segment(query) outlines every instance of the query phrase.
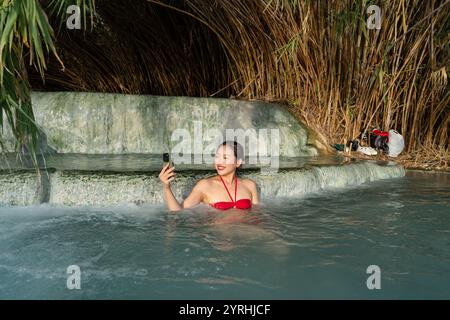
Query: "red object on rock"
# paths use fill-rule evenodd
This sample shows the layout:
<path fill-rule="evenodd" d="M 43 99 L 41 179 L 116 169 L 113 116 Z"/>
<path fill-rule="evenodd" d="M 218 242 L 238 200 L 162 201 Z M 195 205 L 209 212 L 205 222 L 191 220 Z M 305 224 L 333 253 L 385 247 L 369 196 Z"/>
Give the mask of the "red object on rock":
<path fill-rule="evenodd" d="M 386 143 L 387 142 L 389 141 L 389 132 L 382 131 L 377 129 L 374 129 L 372 133 L 377 136 L 380 136 L 387 137 Z"/>

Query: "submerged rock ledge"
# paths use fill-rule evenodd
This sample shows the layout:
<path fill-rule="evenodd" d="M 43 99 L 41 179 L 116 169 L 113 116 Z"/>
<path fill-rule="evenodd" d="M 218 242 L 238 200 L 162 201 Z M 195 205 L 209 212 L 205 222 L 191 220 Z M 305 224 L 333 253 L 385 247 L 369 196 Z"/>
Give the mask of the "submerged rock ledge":
<path fill-rule="evenodd" d="M 12 172 L 0 171 L 0 205 L 15 205 L 24 206 L 45 203 L 68 206 L 105 206 L 137 203 L 142 204 L 163 204 L 162 188 L 156 172 L 142 173 L 135 173 L 64 171 L 45 172 L 39 177 L 33 172 Z M 377 180 L 403 177 L 406 173 L 402 166 L 391 162 L 387 163 L 378 163 L 374 161 L 361 161 L 337 165 L 315 166 L 296 169 L 282 169 L 276 173 L 260 172 L 256 170 L 246 172 L 240 176 L 254 179 L 259 187 L 262 201 L 277 197 L 301 197 L 326 191 L 356 186 L 368 182 Z M 210 171 L 182 171 L 177 174 L 177 178 L 172 185 L 175 196 L 179 199 L 185 198 L 197 180 L 214 173 Z"/>

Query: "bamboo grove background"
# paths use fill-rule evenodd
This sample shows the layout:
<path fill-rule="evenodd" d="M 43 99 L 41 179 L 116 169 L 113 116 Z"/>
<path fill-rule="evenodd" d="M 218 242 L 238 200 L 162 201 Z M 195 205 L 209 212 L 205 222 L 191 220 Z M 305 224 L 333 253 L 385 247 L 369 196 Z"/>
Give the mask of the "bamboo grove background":
<path fill-rule="evenodd" d="M 450 155 L 449 142 L 450 108 L 450 0 L 245 0 L 116 0 L 67 0 L 55 1 L 19 0 L 0 0 L 5 6 L 0 12 L 0 38 L 2 95 L 0 105 L 13 127 L 19 143 L 34 141 L 35 129 L 29 97 L 29 85 L 34 90 L 58 90 L 89 91 L 143 94 L 229 97 L 284 102 L 296 117 L 309 125 L 326 145 L 358 137 L 360 132 L 376 126 L 384 130 L 394 128 L 405 136 L 406 150 L 403 158 L 440 167 L 448 166 Z M 68 30 L 64 24 L 66 17 L 65 8 L 72 3 L 80 4 L 83 14 L 83 30 Z M 381 29 L 368 30 L 366 22 L 369 16 L 366 10 L 369 5 L 378 5 L 381 9 Z M 15 23 L 9 21 L 15 10 Z"/>

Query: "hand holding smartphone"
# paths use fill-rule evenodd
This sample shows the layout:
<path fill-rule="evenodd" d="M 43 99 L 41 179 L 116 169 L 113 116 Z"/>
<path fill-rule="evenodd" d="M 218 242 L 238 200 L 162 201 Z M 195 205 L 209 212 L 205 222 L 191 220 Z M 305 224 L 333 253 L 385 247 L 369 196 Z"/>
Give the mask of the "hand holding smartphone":
<path fill-rule="evenodd" d="M 174 172 L 174 168 L 170 160 L 170 158 L 169 153 L 164 153 L 163 155 L 163 159 L 164 165 L 159 175 L 159 178 L 163 184 L 164 185 L 168 187 L 171 181 L 173 181 L 175 177 L 176 173 Z"/>

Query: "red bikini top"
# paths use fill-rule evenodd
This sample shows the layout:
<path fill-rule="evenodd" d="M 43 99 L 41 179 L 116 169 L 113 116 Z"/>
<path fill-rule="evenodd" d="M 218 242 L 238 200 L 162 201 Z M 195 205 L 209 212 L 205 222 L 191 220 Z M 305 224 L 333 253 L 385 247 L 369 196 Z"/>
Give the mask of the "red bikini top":
<path fill-rule="evenodd" d="M 250 209 L 252 204 L 250 199 L 240 199 L 236 201 L 233 201 L 233 199 L 225 183 L 220 175 L 219 176 L 229 196 L 232 201 L 230 202 L 224 202 L 226 201 L 221 202 L 211 203 L 210 205 L 217 209 L 224 210 L 230 209 L 234 207 L 238 209 Z M 235 195 L 234 199 L 236 199 L 237 187 L 237 177 L 235 177 Z"/>

